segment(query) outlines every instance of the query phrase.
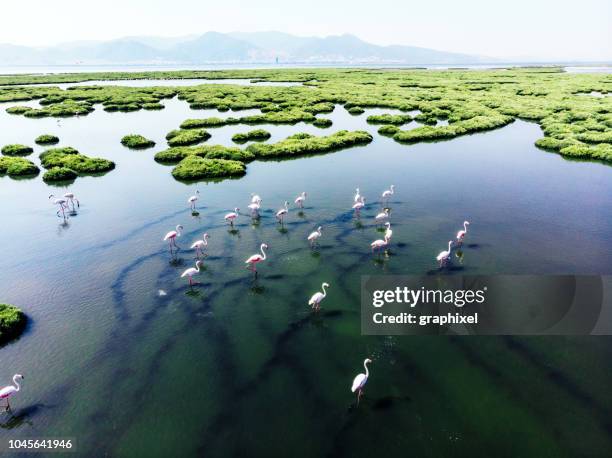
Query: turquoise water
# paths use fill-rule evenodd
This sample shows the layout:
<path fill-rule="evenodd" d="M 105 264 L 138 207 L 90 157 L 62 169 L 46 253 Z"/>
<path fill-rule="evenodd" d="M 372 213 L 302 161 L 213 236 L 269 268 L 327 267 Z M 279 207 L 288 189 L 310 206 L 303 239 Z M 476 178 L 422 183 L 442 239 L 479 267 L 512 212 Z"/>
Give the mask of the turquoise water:
<path fill-rule="evenodd" d="M 612 167 L 597 163 L 568 161 L 532 146 L 541 133 L 537 124 L 518 121 L 502 129 L 445 142 L 405 146 L 380 136 L 364 121 L 369 114 L 394 111 L 374 110 L 352 117 L 340 106 L 329 116 L 335 124 L 327 130 L 308 125 L 266 126 L 275 142 L 299 130 L 322 135 L 342 129 L 366 129 L 375 136 L 370 145 L 310 158 L 250 163 L 245 178 L 187 185 L 173 180 L 170 168 L 153 162 L 153 154 L 165 147 L 164 135 L 188 117 L 229 116 L 237 114 L 192 109 L 173 98 L 161 112 L 107 113 L 100 109 L 81 118 L 35 119 L 7 115 L 0 103 L 0 143 L 30 143 L 41 133 L 57 134 L 64 145 L 116 161 L 117 169 L 103 176 L 80 178 L 68 187 L 83 203 L 77 215 L 63 223 L 46 197 L 67 189 L 44 185 L 40 177 L 27 180 L 0 179 L 0 198 L 3 204 L 0 268 L 0 300 L 21 306 L 33 320 L 22 338 L 0 350 L 0 386 L 18 372 L 25 375 L 22 391 L 13 399 L 13 415 L 0 415 L 0 437 L 67 436 L 76 437 L 80 454 L 131 456 L 406 456 L 474 456 L 609 456 L 612 452 L 611 340 L 605 337 L 559 338 L 361 337 L 358 284 L 362 274 L 436 272 L 435 256 L 468 218 L 472 222 L 462 259 L 454 259 L 451 273 L 612 273 Z M 369 242 L 382 237 L 372 219 L 380 210 L 379 195 L 393 183 L 397 190 L 390 203 L 394 238 L 388 257 L 371 255 Z M 196 279 L 202 283 L 191 290 L 179 274 L 196 261 L 188 246 L 205 232 L 210 234 L 206 269 Z M 357 408 L 349 386 L 367 356 L 374 359 L 364 397 Z M 274 212 L 304 190 L 309 195 L 302 215 L 292 207 L 283 228 L 275 222 Z M 154 149 L 130 151 L 118 142 L 126 133 L 139 133 L 158 142 Z M 243 264 L 263 241 L 271 247 L 256 280 Z M 177 257 L 172 259 L 161 237 L 179 223 L 185 227 Z M 251 126 L 213 128 L 207 144 L 231 144 L 230 136 Z M 324 281 L 331 284 L 320 313 L 314 316 L 306 302 Z M 254 225 L 246 209 L 253 191 L 263 197 L 262 219 Z M 350 209 L 356 186 L 369 204 L 357 221 Z M 324 228 L 318 251 L 311 251 L 305 237 L 319 225 Z M 235 231 L 224 224 L 223 214 L 241 208 Z M 199 190 L 198 216 L 191 216 L 186 199 Z"/>

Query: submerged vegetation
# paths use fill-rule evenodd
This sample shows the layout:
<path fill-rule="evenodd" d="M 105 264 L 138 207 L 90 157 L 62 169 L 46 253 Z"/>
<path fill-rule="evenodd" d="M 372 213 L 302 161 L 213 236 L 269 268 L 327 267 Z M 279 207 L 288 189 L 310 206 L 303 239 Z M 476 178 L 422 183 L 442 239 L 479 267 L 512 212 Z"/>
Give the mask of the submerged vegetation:
<path fill-rule="evenodd" d="M 3 147 L 2 146 L 1 153 L 6 156 L 25 156 L 29 155 L 33 152 L 33 148 L 25 145 L 17 144 L 10 144 Z"/>
<path fill-rule="evenodd" d="M 533 68 L 425 71 L 421 70 L 331 69 L 289 69 L 157 72 L 36 75 L 7 75 L 0 78 L 0 102 L 16 102 L 5 110 L 12 114 L 30 117 L 86 115 L 100 106 L 108 112 L 163 108 L 162 99 L 176 97 L 194 109 L 215 109 L 220 112 L 233 111 L 233 116 L 187 119 L 167 136 L 170 147 L 194 145 L 207 140 L 211 135 L 203 129 L 234 125 L 311 123 L 319 127 L 329 127 L 332 121 L 315 115 L 330 112 L 339 105 L 352 114 L 360 114 L 370 108 L 398 110 L 405 113 L 370 115 L 366 121 L 372 125 L 382 124 L 377 133 L 407 144 L 424 141 L 443 140 L 505 126 L 517 118 L 539 123 L 544 135 L 536 143 L 539 147 L 568 156 L 612 162 L 612 98 L 586 96 L 593 93 L 609 94 L 612 77 L 606 74 L 565 74 L 560 68 Z M 297 86 L 243 86 L 228 84 L 154 87 L 129 87 L 120 85 L 120 79 L 158 79 L 179 78 L 200 78 L 204 79 L 247 78 L 259 81 L 291 81 L 304 83 Z M 247 150 L 255 156 L 262 157 L 315 153 L 326 150 L 325 140 L 294 139 L 272 145 L 251 145 Z M 118 80 L 117 86 L 80 86 L 63 89 L 53 86 L 17 86 L 28 83 L 52 83 L 100 80 Z M 400 127 L 413 119 L 425 125 L 409 130 Z M 258 110 L 256 114 L 239 115 L 240 110 Z M 236 134 L 237 142 L 244 142 L 243 134 Z M 25 102 L 38 101 L 39 105 Z"/>
<path fill-rule="evenodd" d="M 135 134 L 125 135 L 121 140 L 121 143 L 128 148 L 137 149 L 147 148 L 155 146 L 155 142 L 141 135 Z"/>
<path fill-rule="evenodd" d="M 236 143 L 245 143 L 249 141 L 261 141 L 269 139 L 272 136 L 269 132 L 263 129 L 257 129 L 242 133 L 237 133 L 232 136 L 232 141 Z"/>
<path fill-rule="evenodd" d="M 4 344 L 18 337 L 24 331 L 27 320 L 26 315 L 18 308 L 12 305 L 0 303 L 0 345 Z"/>
<path fill-rule="evenodd" d="M 114 162 L 102 158 L 90 157 L 82 154 L 77 150 L 71 147 L 64 147 L 62 148 L 53 148 L 45 151 L 39 156 L 42 166 L 49 171 L 43 177 L 45 181 L 54 181 L 71 179 L 79 175 L 94 175 L 103 173 L 112 170 L 115 166 Z M 59 168 L 63 170 L 60 170 L 50 173 L 54 168 Z M 75 172 L 72 175 L 68 170 Z"/>

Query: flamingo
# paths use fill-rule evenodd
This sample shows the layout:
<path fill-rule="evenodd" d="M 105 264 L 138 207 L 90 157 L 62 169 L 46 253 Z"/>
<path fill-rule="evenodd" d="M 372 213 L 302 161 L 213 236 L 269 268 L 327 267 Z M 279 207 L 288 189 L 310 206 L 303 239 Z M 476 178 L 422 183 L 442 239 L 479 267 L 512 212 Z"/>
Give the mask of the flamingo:
<path fill-rule="evenodd" d="M 318 240 L 322 235 L 322 231 L 321 233 L 322 228 L 323 227 L 319 226 L 316 231 L 311 232 L 307 238 L 307 239 L 313 248 L 315 246 Z"/>
<path fill-rule="evenodd" d="M 322 300 L 326 297 L 326 290 L 330 285 L 326 282 L 322 283 L 322 292 L 318 292 L 314 294 L 311 298 L 308 303 L 316 312 L 320 309 L 320 304 Z"/>
<path fill-rule="evenodd" d="M 361 200 L 360 200 L 353 205 L 352 208 L 352 210 L 353 208 L 358 216 L 360 214 L 360 210 L 365 206 L 365 199 L 364 197 L 360 197 Z"/>
<path fill-rule="evenodd" d="M 268 248 L 268 244 L 262 243 L 260 247 L 261 255 L 258 253 L 251 256 L 245 261 L 245 264 L 248 264 L 248 268 L 254 272 L 256 272 L 256 264 L 265 260 L 266 260 L 266 254 L 264 250 Z"/>
<path fill-rule="evenodd" d="M 257 195 L 253 193 L 251 193 L 251 203 L 259 203 L 259 205 L 262 201 L 262 200 L 259 195 Z"/>
<path fill-rule="evenodd" d="M 302 192 L 294 201 L 297 206 L 298 204 L 300 208 L 303 208 L 304 201 L 306 200 L 307 194 L 306 192 Z"/>
<path fill-rule="evenodd" d="M 234 221 L 238 216 L 239 208 L 235 208 L 234 211 L 227 214 L 224 217 L 225 220 L 230 222 L 230 224 L 233 228 Z"/>
<path fill-rule="evenodd" d="M 450 256 L 451 252 L 452 241 L 448 241 L 448 250 L 440 252 L 437 256 L 436 259 L 440 264 L 440 268 L 447 261 Z"/>
<path fill-rule="evenodd" d="M 0 399 L 6 399 L 7 404 L 5 409 L 7 412 L 10 408 L 9 398 L 14 394 L 20 391 L 20 386 L 17 380 L 19 378 L 23 380 L 24 379 L 23 375 L 19 374 L 15 374 L 12 379 L 15 386 L 11 385 L 6 386 L 0 389 Z"/>
<path fill-rule="evenodd" d="M 386 190 L 382 193 L 382 200 L 388 202 L 391 196 L 394 195 L 394 185 L 392 185 L 391 184 L 390 189 Z"/>
<path fill-rule="evenodd" d="M 393 232 L 391 229 L 391 224 L 390 222 L 386 222 L 385 224 L 386 228 L 385 234 L 385 238 L 389 240 L 390 241 L 392 237 Z"/>
<path fill-rule="evenodd" d="M 467 226 L 471 223 L 468 221 L 464 221 L 463 225 L 464 229 L 457 232 L 456 238 L 458 243 L 462 243 L 464 241 L 463 240 L 467 234 L 468 229 Z"/>
<path fill-rule="evenodd" d="M 378 239 L 371 243 L 372 253 L 375 249 L 379 251 L 380 253 L 380 249 L 387 246 L 389 242 L 389 238 L 386 233 L 384 239 L 385 240 Z"/>
<path fill-rule="evenodd" d="M 183 226 L 181 225 L 177 225 L 175 230 L 169 232 L 164 236 L 163 241 L 167 241 L 169 242 L 170 250 L 171 252 L 173 246 L 177 248 L 179 247 L 176 244 L 176 238 L 181 236 L 182 230 L 183 230 Z"/>
<path fill-rule="evenodd" d="M 191 211 L 194 212 L 196 211 L 196 203 L 199 198 L 199 190 L 196 190 L 194 195 L 190 196 L 187 202 L 190 204 Z"/>
<path fill-rule="evenodd" d="M 389 209 L 385 208 L 384 211 L 376 215 L 375 218 L 377 224 L 381 223 L 389 218 Z"/>
<path fill-rule="evenodd" d="M 276 216 L 277 219 L 282 225 L 284 216 L 288 214 L 288 203 L 286 200 L 284 203 L 284 207 L 277 211 Z"/>
<path fill-rule="evenodd" d="M 207 248 L 209 235 L 208 233 L 204 233 L 203 235 L 203 239 L 197 241 L 192 244 L 190 248 L 196 250 L 196 256 L 199 258 L 200 255 L 204 255 L 203 250 Z"/>
<path fill-rule="evenodd" d="M 354 197 L 354 202 L 356 203 L 363 200 L 363 198 L 360 194 L 360 189 L 358 188 L 356 188 L 356 193 Z"/>
<path fill-rule="evenodd" d="M 58 205 L 59 207 L 57 214 L 58 218 L 60 216 L 60 212 L 64 219 L 66 219 L 65 210 L 69 208 L 68 207 L 66 203 L 66 199 L 61 198 L 57 199 L 55 197 L 52 193 L 51 195 L 49 195 L 48 199 L 50 199 L 54 198 L 53 203 L 54 205 Z"/>
<path fill-rule="evenodd" d="M 196 261 L 195 268 L 192 267 L 187 269 L 181 274 L 181 278 L 188 277 L 190 287 L 192 287 L 194 283 L 192 278 L 194 274 L 199 274 L 201 270 L 203 263 L 201 260 L 197 260 L 199 261 Z"/>
<path fill-rule="evenodd" d="M 365 369 L 365 374 L 363 373 L 358 374 L 354 379 L 352 385 L 351 390 L 353 393 L 357 391 L 357 404 L 359 404 L 360 398 L 362 396 L 364 387 L 367 382 L 369 375 L 369 371 L 367 365 L 372 362 L 369 358 L 365 359 L 363 364 Z"/>
<path fill-rule="evenodd" d="M 249 204 L 248 207 L 251 211 L 252 218 L 259 217 L 259 211 L 261 207 L 261 201 L 258 202 Z"/>
<path fill-rule="evenodd" d="M 66 207 L 68 208 L 68 203 L 72 204 L 72 212 L 75 212 L 75 207 L 74 203 L 76 200 L 77 206 L 79 209 L 80 207 L 80 203 L 79 201 L 72 192 L 68 192 L 63 195 L 64 199 L 66 199 L 67 203 Z"/>

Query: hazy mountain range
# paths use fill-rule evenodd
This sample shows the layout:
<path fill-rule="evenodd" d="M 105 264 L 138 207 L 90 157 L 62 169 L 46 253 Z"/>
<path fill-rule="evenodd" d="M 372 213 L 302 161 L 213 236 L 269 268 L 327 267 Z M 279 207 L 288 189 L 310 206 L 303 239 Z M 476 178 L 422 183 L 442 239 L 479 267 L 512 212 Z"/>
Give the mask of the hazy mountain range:
<path fill-rule="evenodd" d="M 208 32 L 201 35 L 192 35 L 181 37 L 134 36 L 108 41 L 85 41 L 65 43 L 54 46 L 39 48 L 7 44 L 0 44 L 0 65 L 72 65 L 77 63 L 90 64 L 166 64 L 187 63 L 194 64 L 217 63 L 261 63 L 278 61 L 282 63 L 390 63 L 413 64 L 462 64 L 490 62 L 494 59 L 417 47 L 399 45 L 381 46 L 365 42 L 352 34 L 322 37 L 302 37 L 279 32 L 229 33 Z"/>

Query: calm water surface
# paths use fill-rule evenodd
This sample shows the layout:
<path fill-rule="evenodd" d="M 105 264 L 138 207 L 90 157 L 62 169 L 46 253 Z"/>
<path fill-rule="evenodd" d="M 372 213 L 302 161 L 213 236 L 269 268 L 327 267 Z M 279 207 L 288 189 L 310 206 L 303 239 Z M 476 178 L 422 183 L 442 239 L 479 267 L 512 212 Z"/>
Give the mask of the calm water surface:
<path fill-rule="evenodd" d="M 245 178 L 188 185 L 173 180 L 170 168 L 153 162 L 153 153 L 165 148 L 164 135 L 188 117 L 232 116 L 212 110 L 191 110 L 186 103 L 172 99 L 161 112 L 107 113 L 100 109 L 81 118 L 35 119 L 7 115 L 0 103 L 0 143 L 30 143 L 41 133 L 53 133 L 85 154 L 113 159 L 118 168 L 102 177 L 80 178 L 68 188 L 82 201 L 80 212 L 63 224 L 46 196 L 66 192 L 65 188 L 45 185 L 40 177 L 24 180 L 0 179 L 1 219 L 0 300 L 22 306 L 33 320 L 22 338 L 0 350 L 0 384 L 8 383 L 15 371 L 25 375 L 22 392 L 14 399 L 14 415 L 0 414 L 0 437 L 76 436 L 81 454 L 125 456 L 287 456 L 289 449 L 294 456 L 474 456 L 609 456 L 612 452 L 612 340 L 608 338 L 541 338 L 361 337 L 359 314 L 359 278 L 366 273 L 435 273 L 435 256 L 468 218 L 472 223 L 462 258 L 453 259 L 454 273 L 612 273 L 612 167 L 597 163 L 569 161 L 533 147 L 541 133 L 538 125 L 519 121 L 502 129 L 445 142 L 405 146 L 380 136 L 364 121 L 368 115 L 390 110 L 370 110 L 355 118 L 339 107 L 329 116 L 335 124 L 324 131 L 311 125 L 267 126 L 274 142 L 300 130 L 320 135 L 343 129 L 366 129 L 376 137 L 370 145 L 315 157 L 250 163 Z M 382 236 L 373 223 L 380 193 L 394 183 L 397 190 L 391 202 L 394 237 L 389 255 L 378 259 L 369 253 L 369 243 Z M 206 270 L 197 278 L 202 284 L 190 291 L 180 273 L 194 264 L 194 254 L 186 248 L 204 232 L 210 233 Z M 366 356 L 374 360 L 365 396 L 357 410 L 349 387 Z M 292 209 L 282 230 L 272 216 L 285 200 L 292 201 L 303 190 L 309 195 L 303 215 Z M 268 258 L 255 281 L 243 264 L 263 241 L 269 244 Z M 158 142 L 154 149 L 131 151 L 118 142 L 126 133 L 140 133 Z M 162 236 L 178 224 L 185 226 L 177 259 L 173 263 Z M 306 303 L 324 280 L 331 284 L 320 314 L 314 317 Z M 229 126 L 213 129 L 209 144 L 231 144 L 231 134 L 253 127 Z M 264 210 L 259 224 L 253 224 L 246 211 L 252 191 L 262 196 Z M 369 202 L 359 222 L 350 211 L 356 186 Z M 320 224 L 324 228 L 319 251 L 311 252 L 304 238 Z M 233 232 L 224 224 L 222 216 L 238 206 L 242 213 Z M 199 216 L 192 216 L 185 200 L 200 189 Z"/>

